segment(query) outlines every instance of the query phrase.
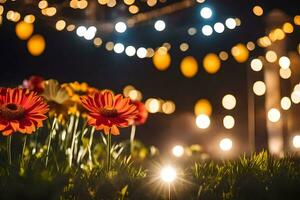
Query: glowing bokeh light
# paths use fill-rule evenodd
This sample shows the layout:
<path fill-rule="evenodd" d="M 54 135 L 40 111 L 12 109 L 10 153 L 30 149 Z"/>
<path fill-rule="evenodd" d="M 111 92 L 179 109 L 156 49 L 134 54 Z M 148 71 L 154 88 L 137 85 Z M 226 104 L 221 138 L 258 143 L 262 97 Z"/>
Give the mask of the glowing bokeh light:
<path fill-rule="evenodd" d="M 182 60 L 180 65 L 180 69 L 183 75 L 188 78 L 192 78 L 193 77 L 197 74 L 198 70 L 198 65 L 197 61 L 194 57 L 190 56 L 188 56 L 186 57 Z"/>
<path fill-rule="evenodd" d="M 166 25 L 164 21 L 162 20 L 157 20 L 154 25 L 155 29 L 158 31 L 163 31 L 165 29 Z"/>
<path fill-rule="evenodd" d="M 127 25 L 123 22 L 119 22 L 115 24 L 115 30 L 120 33 L 124 33 L 126 31 L 127 27 Z"/>
<path fill-rule="evenodd" d="M 206 114 L 201 114 L 197 116 L 196 119 L 196 124 L 198 128 L 203 129 L 207 129 L 210 125 L 211 121 L 210 123 L 210 119 L 209 116 L 205 115 Z"/>
<path fill-rule="evenodd" d="M 255 15 L 258 16 L 262 16 L 263 14 L 263 8 L 262 7 L 257 5 L 258 6 L 254 6 L 252 10 Z"/>
<path fill-rule="evenodd" d="M 237 26 L 236 21 L 236 20 L 232 18 L 228 18 L 227 20 L 226 18 L 225 24 L 228 29 L 233 29 Z"/>
<path fill-rule="evenodd" d="M 145 47 L 141 47 L 137 49 L 137 53 L 136 51 L 138 57 L 141 58 L 145 58 L 147 54 L 147 49 L 143 48 Z"/>
<path fill-rule="evenodd" d="M 80 26 L 76 29 L 76 33 L 79 37 L 83 37 L 84 36 L 86 31 L 87 31 L 86 27 L 82 26 Z"/>
<path fill-rule="evenodd" d="M 136 51 L 135 47 L 131 46 L 127 46 L 129 47 L 126 47 L 125 52 L 127 56 L 131 56 L 130 57 L 135 55 Z"/>
<path fill-rule="evenodd" d="M 225 109 L 230 110 L 234 109 L 236 105 L 236 99 L 233 95 L 229 94 L 228 94 L 224 96 L 222 100 L 222 104 Z"/>
<path fill-rule="evenodd" d="M 44 51 L 46 47 L 46 43 L 44 37 L 40 35 L 36 34 L 37 35 L 33 35 L 28 41 L 27 44 L 27 48 L 31 55 L 36 56 L 37 56 L 41 55 Z"/>
<path fill-rule="evenodd" d="M 219 143 L 219 146 L 221 150 L 226 152 L 231 150 L 233 146 L 233 143 L 231 139 L 227 138 L 223 138 Z"/>
<path fill-rule="evenodd" d="M 262 70 L 263 66 L 263 64 L 261 60 L 257 58 L 255 60 L 254 58 L 251 62 L 251 68 L 252 70 L 257 72 Z"/>
<path fill-rule="evenodd" d="M 203 19 L 208 19 L 212 17 L 212 13 L 213 14 L 211 9 L 208 7 L 203 7 L 200 12 L 201 17 L 205 18 Z"/>
<path fill-rule="evenodd" d="M 174 102 L 170 101 L 167 101 L 163 103 L 162 106 L 162 111 L 166 114 L 171 114 L 175 112 L 176 107 Z"/>
<path fill-rule="evenodd" d="M 163 181 L 169 184 L 173 182 L 173 180 L 174 182 L 177 176 L 176 170 L 171 166 L 167 166 L 165 167 L 164 167 L 161 169 L 160 176 Z"/>
<path fill-rule="evenodd" d="M 26 21 L 21 21 L 19 22 L 18 22 L 15 28 L 15 31 L 18 38 L 22 40 L 27 40 L 32 34 L 34 30 L 34 28 L 33 24 L 25 22 Z"/>
<path fill-rule="evenodd" d="M 256 81 L 253 85 L 253 91 L 257 96 L 261 96 L 265 94 L 266 90 L 266 86 L 264 82 L 262 81 Z"/>
<path fill-rule="evenodd" d="M 123 44 L 121 43 L 116 43 L 114 46 L 114 52 L 119 54 L 123 52 L 125 48 Z"/>
<path fill-rule="evenodd" d="M 281 114 L 279 110 L 275 108 L 271 108 L 268 112 L 268 117 L 269 121 L 273 122 L 274 123 L 279 121 L 281 117 Z"/>
<path fill-rule="evenodd" d="M 212 106 L 210 102 L 206 99 L 201 99 L 197 101 L 194 107 L 194 112 L 196 116 L 201 115 L 199 114 L 204 114 L 210 116 L 211 116 L 212 112 Z"/>
<path fill-rule="evenodd" d="M 296 149 L 300 148 L 300 135 L 295 135 L 293 138 L 293 142 L 292 140 L 294 148 L 298 148 Z"/>
<path fill-rule="evenodd" d="M 285 56 L 281 56 L 283 57 L 280 57 L 279 62 L 280 67 L 284 69 L 286 69 L 290 67 L 290 63 L 291 63 L 289 58 Z"/>
<path fill-rule="evenodd" d="M 214 28 L 215 32 L 220 33 L 221 33 L 225 30 L 225 26 L 220 22 L 218 22 L 214 24 Z"/>
<path fill-rule="evenodd" d="M 231 52 L 233 56 L 237 62 L 242 63 L 248 60 L 249 55 L 249 51 L 244 44 L 238 43 L 240 44 L 235 45 L 231 50 Z"/>
<path fill-rule="evenodd" d="M 203 60 L 203 66 L 206 71 L 207 72 L 211 74 L 213 74 L 217 72 L 220 68 L 221 66 L 221 62 L 219 58 L 216 54 L 212 53 L 210 53 L 206 55 Z"/>
<path fill-rule="evenodd" d="M 172 150 L 172 154 L 176 157 L 182 157 L 184 153 L 184 149 L 183 146 L 179 145 L 177 145 L 173 147 Z"/>
<path fill-rule="evenodd" d="M 266 52 L 266 60 L 271 63 L 274 63 L 277 59 L 277 55 L 274 51 L 270 50 Z"/>
<path fill-rule="evenodd" d="M 289 110 L 291 106 L 291 101 L 289 97 L 283 97 L 281 100 L 280 105 L 281 103 L 281 108 L 284 110 Z"/>
<path fill-rule="evenodd" d="M 291 77 L 291 73 L 292 73 L 290 68 L 285 69 L 281 68 L 280 69 L 279 73 L 281 78 L 285 79 L 289 79 Z"/>
<path fill-rule="evenodd" d="M 167 50 L 163 50 L 163 48 L 160 48 L 156 51 L 155 52 L 153 58 L 152 58 L 154 66 L 159 70 L 162 71 L 167 70 L 171 63 L 171 57 L 169 53 L 168 54 Z"/>
<path fill-rule="evenodd" d="M 226 129 L 232 129 L 234 127 L 235 123 L 235 119 L 230 115 L 226 115 L 223 119 L 223 124 Z"/>
<path fill-rule="evenodd" d="M 210 36 L 213 32 L 213 30 L 211 26 L 209 25 L 205 25 L 202 27 L 202 31 L 203 35 L 208 36 Z"/>

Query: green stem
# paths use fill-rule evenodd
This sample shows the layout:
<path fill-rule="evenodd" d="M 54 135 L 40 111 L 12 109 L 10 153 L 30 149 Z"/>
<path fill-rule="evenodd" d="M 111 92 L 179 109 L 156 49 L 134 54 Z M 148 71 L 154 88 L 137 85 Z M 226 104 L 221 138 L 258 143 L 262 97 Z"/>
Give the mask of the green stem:
<path fill-rule="evenodd" d="M 133 124 L 131 128 L 130 141 L 130 149 L 131 157 L 133 155 L 134 145 L 134 141 L 136 129 L 136 126 L 134 125 Z"/>
<path fill-rule="evenodd" d="M 52 126 L 50 132 L 48 144 L 47 148 L 46 159 L 45 166 L 47 167 L 49 156 L 49 152 L 51 144 L 52 138 L 52 134 L 55 128 L 56 122 L 56 120 L 58 119 L 54 118 Z"/>
<path fill-rule="evenodd" d="M 109 172 L 111 168 L 111 136 L 110 132 L 107 136 L 107 171 Z"/>
<path fill-rule="evenodd" d="M 90 163 L 92 163 L 92 154 L 91 152 L 92 150 L 91 151 L 93 139 L 94 135 L 95 129 L 94 126 L 91 131 L 91 133 L 88 147 L 89 159 Z"/>
<path fill-rule="evenodd" d="M 21 158 L 20 167 L 23 167 L 23 163 L 24 155 L 26 147 L 27 141 L 27 135 L 25 135 L 25 137 L 23 145 L 22 154 Z"/>
<path fill-rule="evenodd" d="M 12 135 L 8 135 L 10 136 L 7 136 L 7 148 L 8 162 L 10 166 L 12 163 L 11 151 L 11 147 Z"/>

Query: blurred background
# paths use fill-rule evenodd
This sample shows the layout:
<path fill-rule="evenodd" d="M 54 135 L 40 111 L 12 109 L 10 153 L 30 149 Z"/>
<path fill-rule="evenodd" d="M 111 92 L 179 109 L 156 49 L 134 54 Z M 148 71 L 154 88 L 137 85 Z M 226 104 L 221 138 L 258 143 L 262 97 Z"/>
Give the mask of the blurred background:
<path fill-rule="evenodd" d="M 145 125 L 137 127 L 136 138 L 146 144 L 158 146 L 162 151 L 167 151 L 175 145 L 185 145 L 199 144 L 207 152 L 214 156 L 220 155 L 233 156 L 256 150 L 267 149 L 274 154 L 281 155 L 285 152 L 296 151 L 300 146 L 299 104 L 300 100 L 300 45 L 300 16 L 299 10 L 300 2 L 296 0 L 284 1 L 201 0 L 144 0 L 140 1 L 128 0 L 121 1 L 107 0 L 53 0 L 43 1 L 26 0 L 22 1 L 0 0 L 0 64 L 1 68 L 0 85 L 4 87 L 12 87 L 22 84 L 23 80 L 33 75 L 56 79 L 61 83 L 77 81 L 86 82 L 91 86 L 103 89 L 107 88 L 130 97 L 145 102 L 150 115 Z M 128 138 L 130 129 L 125 129 L 118 139 Z"/>

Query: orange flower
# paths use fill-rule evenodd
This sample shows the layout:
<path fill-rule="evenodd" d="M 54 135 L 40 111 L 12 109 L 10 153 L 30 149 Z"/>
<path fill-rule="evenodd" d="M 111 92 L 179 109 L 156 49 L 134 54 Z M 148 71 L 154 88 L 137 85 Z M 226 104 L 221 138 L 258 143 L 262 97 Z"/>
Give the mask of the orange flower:
<path fill-rule="evenodd" d="M 26 134 L 30 134 L 34 132 L 38 128 L 43 126 L 42 122 L 47 118 L 45 115 L 48 111 L 48 105 L 44 102 L 42 97 L 38 96 L 35 92 L 23 89 L 11 88 L 0 88 L 0 131 L 3 135 L 7 136 L 15 132 L 20 132 Z"/>
<path fill-rule="evenodd" d="M 129 126 L 129 121 L 133 120 L 137 116 L 138 112 L 137 107 L 131 103 L 130 98 L 124 98 L 121 94 L 115 95 L 110 91 L 105 90 L 103 91 L 97 91 L 91 95 L 85 97 L 81 97 L 82 105 L 89 111 L 90 111 L 88 119 L 88 124 L 95 127 L 98 130 L 104 130 L 104 133 L 107 134 L 119 135 L 119 131 L 118 127 L 123 128 Z"/>

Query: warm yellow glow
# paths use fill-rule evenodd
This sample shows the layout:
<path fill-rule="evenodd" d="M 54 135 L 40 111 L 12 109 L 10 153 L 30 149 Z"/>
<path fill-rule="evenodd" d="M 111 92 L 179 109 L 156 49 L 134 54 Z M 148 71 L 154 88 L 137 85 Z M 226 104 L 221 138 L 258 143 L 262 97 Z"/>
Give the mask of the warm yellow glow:
<path fill-rule="evenodd" d="M 210 102 L 206 99 L 201 99 L 197 101 L 194 107 L 194 112 L 196 116 L 201 115 L 199 114 L 204 114 L 210 116 L 211 116 L 212 112 L 212 106 Z"/>
<path fill-rule="evenodd" d="M 112 51 L 114 47 L 114 43 L 110 41 L 106 43 L 105 47 L 108 51 Z"/>
<path fill-rule="evenodd" d="M 266 90 L 266 86 L 264 82 L 262 81 L 256 81 L 253 86 L 253 90 L 254 92 L 257 96 L 261 96 L 265 94 Z"/>
<path fill-rule="evenodd" d="M 187 51 L 189 49 L 189 45 L 186 43 L 181 43 L 180 46 L 180 50 L 183 52 Z"/>
<path fill-rule="evenodd" d="M 277 55 L 274 51 L 270 50 L 266 52 L 266 60 L 271 63 L 272 63 L 276 62 L 277 58 Z"/>
<path fill-rule="evenodd" d="M 291 106 L 291 101 L 289 97 L 283 97 L 281 100 L 281 108 L 284 110 L 289 110 Z"/>
<path fill-rule="evenodd" d="M 251 62 L 251 69 L 254 71 L 261 71 L 263 67 L 263 64 L 261 60 L 257 58 L 258 59 L 253 59 Z"/>
<path fill-rule="evenodd" d="M 291 69 L 289 68 L 285 69 L 281 68 L 280 69 L 279 73 L 281 78 L 285 79 L 289 79 L 291 76 Z"/>
<path fill-rule="evenodd" d="M 253 51 L 255 48 L 255 43 L 251 41 L 249 41 L 246 46 L 249 51 Z"/>
<path fill-rule="evenodd" d="M 296 148 L 300 148 L 300 135 L 295 135 L 293 138 L 293 146 Z"/>
<path fill-rule="evenodd" d="M 96 47 L 97 47 L 101 46 L 102 42 L 103 42 L 101 38 L 97 37 L 95 38 L 94 38 L 93 42 Z"/>
<path fill-rule="evenodd" d="M 181 62 L 180 67 L 180 68 L 183 75 L 188 78 L 192 78 L 193 77 L 197 74 L 198 70 L 198 65 L 197 61 L 194 57 L 190 56 L 185 57 Z"/>
<path fill-rule="evenodd" d="M 279 121 L 281 117 L 281 114 L 279 110 L 275 108 L 271 108 L 268 112 L 268 117 L 269 121 L 274 122 L 274 123 Z"/>
<path fill-rule="evenodd" d="M 235 123 L 235 119 L 230 115 L 226 115 L 223 119 L 223 124 L 226 129 L 232 129 L 234 127 Z"/>
<path fill-rule="evenodd" d="M 71 24 L 69 25 L 68 25 L 66 29 L 68 30 L 66 31 L 71 31 L 75 30 L 76 26 L 75 28 L 75 25 Z"/>
<path fill-rule="evenodd" d="M 24 18 L 24 21 L 27 23 L 34 23 L 35 19 L 35 16 L 31 14 L 28 14 L 30 15 L 26 15 Z"/>
<path fill-rule="evenodd" d="M 179 145 L 177 145 L 173 147 L 172 150 L 172 154 L 176 157 L 182 157 L 184 153 L 184 149 L 183 146 Z"/>
<path fill-rule="evenodd" d="M 281 56 L 283 57 L 280 57 L 279 62 L 280 67 L 284 69 L 288 69 L 290 67 L 290 63 L 291 63 L 289 58 L 285 56 Z"/>
<path fill-rule="evenodd" d="M 170 114 L 174 113 L 174 112 L 176 108 L 175 103 L 171 101 L 167 101 L 163 103 L 162 106 L 162 111 L 166 114 Z"/>
<path fill-rule="evenodd" d="M 300 25 L 300 15 L 296 15 L 294 18 L 294 22 L 296 25 Z"/>
<path fill-rule="evenodd" d="M 38 3 L 38 7 L 41 9 L 44 9 L 48 7 L 48 2 L 45 0 L 43 0 Z"/>
<path fill-rule="evenodd" d="M 4 8 L 1 4 L 0 6 L 0 15 L 2 15 L 4 11 Z"/>
<path fill-rule="evenodd" d="M 141 101 L 142 99 L 142 93 L 139 91 L 134 89 L 129 91 L 128 96 L 131 100 L 136 101 Z"/>
<path fill-rule="evenodd" d="M 108 0 L 107 5 L 109 7 L 114 7 L 116 4 L 116 0 Z"/>
<path fill-rule="evenodd" d="M 77 2 L 77 7 L 80 9 L 85 9 L 88 5 L 88 1 L 84 0 L 81 0 Z"/>
<path fill-rule="evenodd" d="M 201 114 L 197 116 L 196 119 L 196 124 L 198 128 L 203 129 L 207 129 L 210 125 L 211 121 L 210 123 L 210 119 L 209 116 L 205 115 L 206 114 Z"/>
<path fill-rule="evenodd" d="M 27 44 L 27 48 L 31 55 L 35 56 L 39 56 L 40 55 L 44 52 L 46 45 L 46 43 L 44 37 L 40 35 L 34 35 L 28 40 Z"/>
<path fill-rule="evenodd" d="M 151 98 L 147 100 L 145 104 L 147 110 L 151 113 L 156 113 L 160 111 L 160 105 L 161 107 L 160 102 L 160 101 L 156 99 L 152 98 Z"/>
<path fill-rule="evenodd" d="M 300 102 L 300 96 L 299 92 L 297 92 L 293 91 L 291 95 L 291 99 L 294 104 L 299 104 Z"/>
<path fill-rule="evenodd" d="M 231 50 L 231 52 L 233 56 L 237 62 L 242 63 L 246 61 L 247 61 L 247 60 L 249 56 L 249 52 L 245 45 L 240 43 L 240 44 L 235 45 Z"/>
<path fill-rule="evenodd" d="M 213 74 L 217 72 L 220 68 L 221 66 L 221 62 L 219 58 L 216 54 L 212 53 L 210 53 L 206 55 L 203 60 L 203 66 L 204 68 L 208 73 Z"/>
<path fill-rule="evenodd" d="M 219 54 L 219 58 L 224 61 L 226 61 L 228 58 L 228 53 L 224 51 L 221 51 Z"/>
<path fill-rule="evenodd" d="M 155 6 L 157 4 L 157 0 L 147 0 L 147 5 L 151 7 Z"/>
<path fill-rule="evenodd" d="M 124 87 L 123 92 L 124 96 L 127 97 L 129 96 L 129 92 L 133 90 L 135 90 L 135 89 L 132 85 L 128 85 Z"/>
<path fill-rule="evenodd" d="M 262 7 L 257 5 L 258 6 L 254 6 L 253 9 L 253 13 L 257 16 L 262 16 L 263 14 L 263 8 Z"/>
<path fill-rule="evenodd" d="M 139 12 L 139 8 L 135 5 L 131 5 L 131 7 L 130 5 L 128 9 L 130 13 L 135 14 Z"/>
<path fill-rule="evenodd" d="M 278 40 L 283 40 L 285 38 L 285 34 L 282 29 L 276 28 L 278 29 L 275 29 L 273 33 L 275 38 Z"/>
<path fill-rule="evenodd" d="M 284 24 L 282 28 L 285 33 L 292 33 L 294 30 L 294 28 L 292 24 L 287 22 L 285 23 Z"/>
<path fill-rule="evenodd" d="M 222 100 L 222 104 L 225 109 L 230 110 L 234 109 L 236 105 L 236 99 L 233 95 L 229 94 L 228 94 L 224 96 Z"/>
<path fill-rule="evenodd" d="M 134 0 L 124 0 L 124 3 L 127 5 L 131 5 L 136 1 Z"/>
<path fill-rule="evenodd" d="M 228 138 L 225 138 L 220 141 L 219 146 L 221 150 L 226 152 L 231 150 L 233 146 L 233 144 L 232 140 Z"/>
<path fill-rule="evenodd" d="M 262 47 L 267 47 L 271 45 L 272 43 L 269 37 L 265 36 L 258 39 L 258 45 Z"/>
<path fill-rule="evenodd" d="M 14 12 L 16 11 L 9 10 L 6 14 L 6 18 L 11 21 L 16 22 L 18 22 L 20 20 L 21 16 L 19 12 Z"/>
<path fill-rule="evenodd" d="M 60 20 L 56 22 L 56 28 L 58 31 L 62 31 L 65 27 L 66 26 L 66 22 L 64 20 Z"/>
<path fill-rule="evenodd" d="M 29 23 L 26 23 L 25 21 L 21 21 L 18 23 L 17 24 L 15 28 L 16 35 L 17 35 L 19 39 L 23 40 L 27 40 L 32 34 L 34 30 L 34 28 L 33 24 Z"/>
<path fill-rule="evenodd" d="M 160 173 L 160 176 L 163 181 L 169 184 L 173 182 L 173 180 L 174 182 L 177 176 L 176 170 L 173 167 L 169 166 L 165 166 L 167 167 L 163 167 Z"/>
<path fill-rule="evenodd" d="M 50 7 L 43 9 L 43 10 L 45 14 L 45 15 L 50 16 L 54 16 L 55 15 L 57 11 L 55 7 Z"/>
<path fill-rule="evenodd" d="M 153 59 L 153 63 L 155 67 L 159 70 L 163 71 L 167 69 L 168 69 L 169 65 L 170 67 L 171 61 L 171 57 L 167 51 L 166 49 L 165 51 L 165 47 L 160 47 L 155 53 L 152 59 Z"/>
<path fill-rule="evenodd" d="M 101 5 L 106 5 L 107 4 L 109 0 L 98 0 L 98 3 Z"/>

